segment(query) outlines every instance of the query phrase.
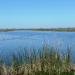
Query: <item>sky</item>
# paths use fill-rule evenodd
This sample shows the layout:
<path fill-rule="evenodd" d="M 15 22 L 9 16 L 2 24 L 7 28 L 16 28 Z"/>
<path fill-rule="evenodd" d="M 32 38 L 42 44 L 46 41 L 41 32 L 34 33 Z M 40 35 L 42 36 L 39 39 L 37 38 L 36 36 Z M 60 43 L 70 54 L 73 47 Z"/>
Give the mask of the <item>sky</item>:
<path fill-rule="evenodd" d="M 54 28 L 59 27 L 75 27 L 75 0 L 0 0 L 0 28 L 51 28 L 56 27 Z"/>

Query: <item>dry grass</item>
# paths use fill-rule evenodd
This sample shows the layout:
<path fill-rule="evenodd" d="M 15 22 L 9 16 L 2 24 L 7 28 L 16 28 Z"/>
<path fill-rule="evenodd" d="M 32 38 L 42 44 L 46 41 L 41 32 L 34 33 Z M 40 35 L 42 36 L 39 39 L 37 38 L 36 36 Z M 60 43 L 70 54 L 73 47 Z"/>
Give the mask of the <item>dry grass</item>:
<path fill-rule="evenodd" d="M 36 51 L 36 49 L 33 49 L 29 54 L 26 50 L 24 53 L 25 54 L 19 54 L 18 56 L 14 55 L 13 56 L 13 61 L 11 65 L 11 66 L 6 65 L 2 64 L 0 66 L 0 75 L 75 75 L 71 73 L 74 73 L 72 72 L 71 71 L 71 67 L 72 63 L 71 62 L 71 58 L 70 49 L 68 49 L 66 54 L 62 57 L 61 55 L 56 49 L 47 47 L 48 46 L 44 46 L 40 51 L 39 49 L 37 54 Z"/>

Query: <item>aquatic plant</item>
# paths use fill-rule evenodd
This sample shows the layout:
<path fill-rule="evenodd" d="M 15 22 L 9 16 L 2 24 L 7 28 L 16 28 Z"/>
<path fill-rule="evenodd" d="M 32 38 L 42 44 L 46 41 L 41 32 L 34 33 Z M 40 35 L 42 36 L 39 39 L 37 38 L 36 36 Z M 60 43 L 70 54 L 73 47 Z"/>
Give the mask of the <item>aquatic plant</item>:
<path fill-rule="evenodd" d="M 13 56 L 13 58 L 11 66 L 5 65 L 4 63 L 0 63 L 0 75 L 74 75 L 73 69 L 72 71 L 71 68 L 72 70 L 71 64 L 72 66 L 71 57 L 71 49 L 69 48 L 67 48 L 67 53 L 62 57 L 61 53 L 59 52 L 58 48 L 52 48 L 54 47 L 50 48 L 49 46 L 45 45 L 44 44 L 43 48 L 39 49 L 36 53 L 36 49 L 32 48 L 32 50 L 31 48 L 29 53 L 25 48 L 23 54 L 22 53 L 18 53 L 18 55 L 13 54 L 12 58 Z"/>

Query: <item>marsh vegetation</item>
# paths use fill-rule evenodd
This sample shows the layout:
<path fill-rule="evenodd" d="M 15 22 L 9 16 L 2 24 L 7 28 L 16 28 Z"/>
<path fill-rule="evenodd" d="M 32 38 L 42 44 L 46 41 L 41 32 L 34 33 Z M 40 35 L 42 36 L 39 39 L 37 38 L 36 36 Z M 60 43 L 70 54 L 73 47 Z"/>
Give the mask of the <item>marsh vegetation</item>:
<path fill-rule="evenodd" d="M 21 55 L 21 53 L 18 53 L 17 57 L 14 53 L 12 57 L 12 62 L 10 66 L 5 64 L 2 60 L 1 58 L 0 63 L 0 75 L 74 75 L 74 68 L 72 67 L 73 65 L 71 55 L 71 49 L 69 48 L 67 48 L 67 53 L 63 54 L 64 53 L 60 53 L 58 48 L 50 47 L 49 47 L 46 45 L 45 44 L 42 48 L 37 50 L 33 48 L 32 50 L 31 48 L 29 53 L 25 48 L 24 51 Z"/>
<path fill-rule="evenodd" d="M 75 28 L 35 28 L 29 29 L 25 29 L 21 28 L 23 29 L 0 29 L 0 32 L 4 32 L 17 31 L 27 30 L 30 31 L 28 30 L 33 31 L 51 31 L 64 32 L 75 32 Z"/>

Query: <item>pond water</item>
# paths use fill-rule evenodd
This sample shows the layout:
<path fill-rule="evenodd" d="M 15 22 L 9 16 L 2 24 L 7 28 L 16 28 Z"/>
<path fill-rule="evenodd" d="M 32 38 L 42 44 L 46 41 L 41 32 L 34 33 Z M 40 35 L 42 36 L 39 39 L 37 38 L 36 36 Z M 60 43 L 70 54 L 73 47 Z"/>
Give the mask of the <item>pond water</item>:
<path fill-rule="evenodd" d="M 12 32 L 0 32 L 0 56 L 3 56 L 3 59 L 7 61 L 8 61 L 13 53 L 17 53 L 18 51 L 22 52 L 22 48 L 23 50 L 25 48 L 29 50 L 31 48 L 39 49 L 40 48 L 46 43 L 51 47 L 54 47 L 59 48 L 60 51 L 66 52 L 68 46 L 69 47 L 70 47 L 72 52 L 72 56 L 75 57 L 74 52 L 75 54 L 75 32 L 50 32 L 44 31 L 46 32 L 38 31 L 14 31 Z"/>

